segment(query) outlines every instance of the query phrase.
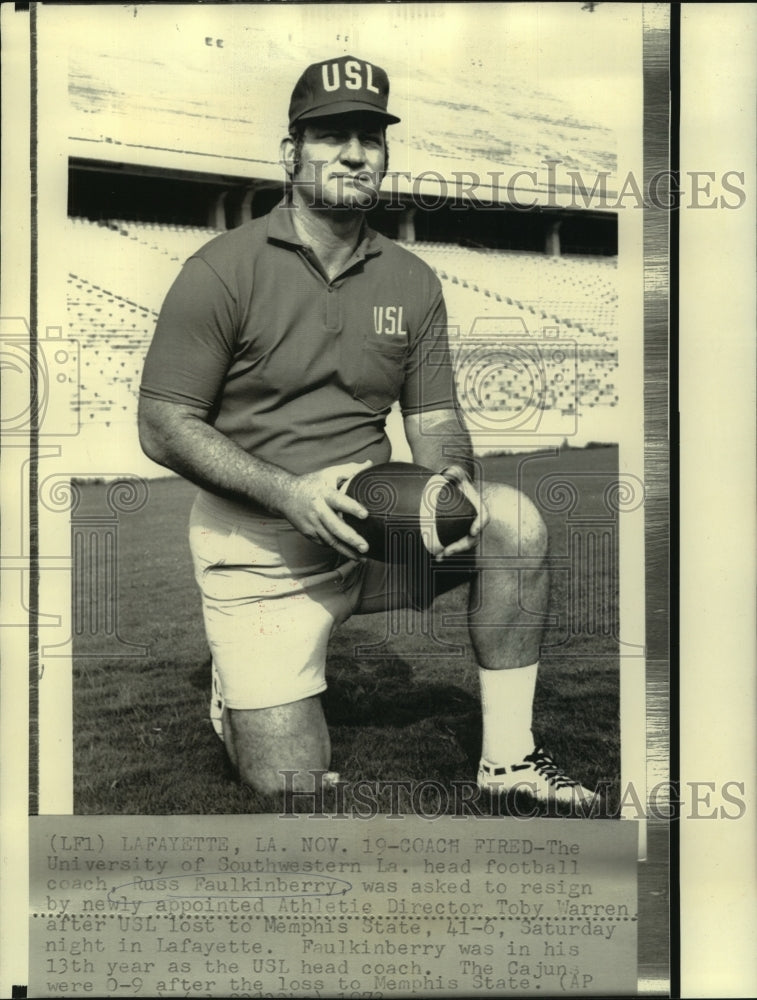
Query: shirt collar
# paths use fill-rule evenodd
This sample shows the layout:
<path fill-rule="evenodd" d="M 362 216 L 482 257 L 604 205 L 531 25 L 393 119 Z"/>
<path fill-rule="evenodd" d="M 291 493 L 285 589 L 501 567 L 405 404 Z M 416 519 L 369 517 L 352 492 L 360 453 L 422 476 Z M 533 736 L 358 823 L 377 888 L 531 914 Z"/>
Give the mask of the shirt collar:
<path fill-rule="evenodd" d="M 286 197 L 268 214 L 268 240 L 295 248 L 305 248 L 294 227 L 292 216 L 293 209 Z M 360 240 L 351 260 L 355 261 L 378 255 L 382 252 L 379 243 L 378 235 L 367 223 L 364 218 L 362 225 Z"/>

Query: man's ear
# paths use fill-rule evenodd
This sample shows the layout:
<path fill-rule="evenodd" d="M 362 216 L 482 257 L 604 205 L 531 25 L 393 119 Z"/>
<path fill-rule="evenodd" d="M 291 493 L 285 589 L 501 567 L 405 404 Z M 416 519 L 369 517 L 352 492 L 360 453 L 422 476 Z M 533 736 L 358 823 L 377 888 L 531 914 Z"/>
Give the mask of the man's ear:
<path fill-rule="evenodd" d="M 295 144 L 293 139 L 287 135 L 281 140 L 280 147 L 280 161 L 289 180 L 292 180 L 294 171 Z"/>

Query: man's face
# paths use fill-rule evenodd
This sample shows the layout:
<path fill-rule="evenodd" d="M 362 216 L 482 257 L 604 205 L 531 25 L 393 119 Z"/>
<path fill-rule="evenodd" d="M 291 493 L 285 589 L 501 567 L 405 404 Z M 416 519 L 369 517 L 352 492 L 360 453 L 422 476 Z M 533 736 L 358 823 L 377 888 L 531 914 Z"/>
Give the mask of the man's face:
<path fill-rule="evenodd" d="M 386 155 L 384 126 L 381 119 L 369 114 L 344 114 L 325 118 L 314 119 L 305 126 L 304 137 L 296 172 L 292 176 L 300 197 L 304 197 L 306 203 L 325 208 L 365 209 L 376 203 L 385 168 Z"/>

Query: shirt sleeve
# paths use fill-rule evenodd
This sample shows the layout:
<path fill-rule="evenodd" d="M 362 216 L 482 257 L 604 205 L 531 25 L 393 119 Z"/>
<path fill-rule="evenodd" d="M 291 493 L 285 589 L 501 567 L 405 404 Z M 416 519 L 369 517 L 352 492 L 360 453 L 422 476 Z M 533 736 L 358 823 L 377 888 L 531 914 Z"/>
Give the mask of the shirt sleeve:
<path fill-rule="evenodd" d="M 200 257 L 192 257 L 185 264 L 165 298 L 143 369 L 140 394 L 147 397 L 180 403 L 191 404 L 210 409 L 216 401 L 234 356 L 236 336 L 236 303 L 230 290 L 208 263 Z"/>
<path fill-rule="evenodd" d="M 440 286 L 424 319 L 418 336 L 411 347 L 407 361 L 405 379 L 400 399 L 401 408 L 404 415 L 425 411 L 455 408 L 457 404 L 455 391 L 453 370 L 448 341 L 447 314 L 442 292 Z"/>

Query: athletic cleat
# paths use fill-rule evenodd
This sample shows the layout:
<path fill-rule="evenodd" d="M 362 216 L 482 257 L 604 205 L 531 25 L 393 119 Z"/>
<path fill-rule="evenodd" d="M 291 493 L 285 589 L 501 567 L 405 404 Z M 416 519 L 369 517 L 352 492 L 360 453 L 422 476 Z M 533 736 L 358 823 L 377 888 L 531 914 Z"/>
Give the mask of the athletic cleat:
<path fill-rule="evenodd" d="M 536 749 L 519 763 L 507 766 L 494 764 L 483 759 L 480 761 L 477 782 L 479 788 L 499 796 L 521 794 L 526 795 L 540 803 L 554 803 L 561 806 L 571 806 L 582 811 L 595 800 L 596 794 L 563 773 L 550 756 L 540 749 Z"/>
<path fill-rule="evenodd" d="M 212 688 L 209 714 L 211 723 L 216 734 L 223 742 L 224 739 L 222 722 L 225 703 L 219 675 L 215 664 L 213 660 L 212 665 Z"/>

